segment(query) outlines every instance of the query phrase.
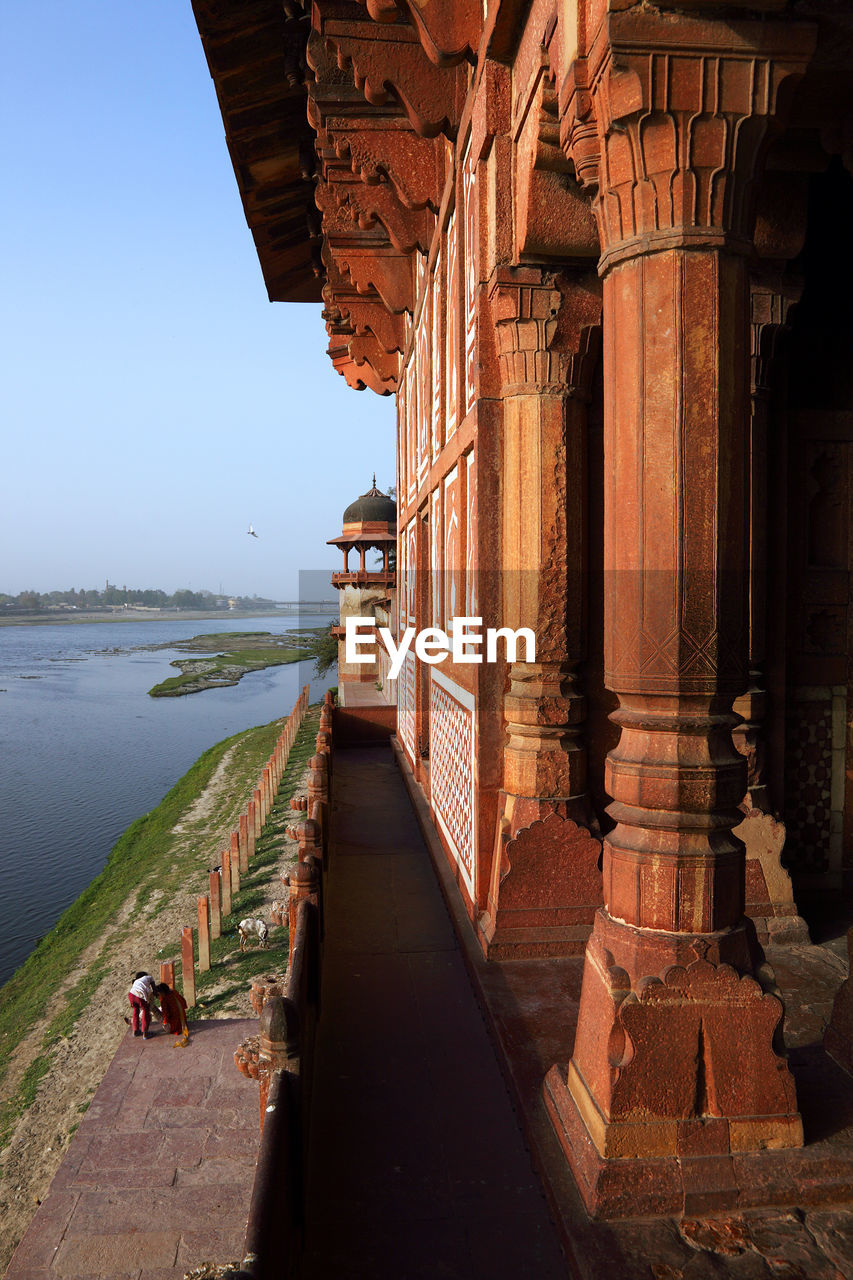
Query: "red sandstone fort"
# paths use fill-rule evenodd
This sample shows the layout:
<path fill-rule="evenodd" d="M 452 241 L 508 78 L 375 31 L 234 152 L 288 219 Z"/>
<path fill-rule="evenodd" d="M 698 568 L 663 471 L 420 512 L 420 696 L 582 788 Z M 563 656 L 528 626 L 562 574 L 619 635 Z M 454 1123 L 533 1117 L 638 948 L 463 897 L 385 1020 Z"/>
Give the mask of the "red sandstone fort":
<path fill-rule="evenodd" d="M 255 1194 L 252 1276 L 562 1275 L 534 1203 L 512 1198 L 517 1160 L 484 1050 L 462 1005 L 474 985 L 572 1276 L 853 1276 L 853 991 L 837 950 L 853 874 L 853 4 L 813 0 L 192 0 L 243 204 L 271 301 L 323 303 L 331 363 L 353 389 L 397 397 L 396 500 L 371 487 L 346 508 L 338 536 L 342 639 L 350 615 L 395 630 L 445 628 L 458 616 L 536 634 L 536 661 L 426 663 L 409 650 L 395 682 L 384 654 L 360 668 L 341 658 L 339 706 L 324 708 L 290 888 L 291 974 L 286 994 L 265 1004 L 253 1062 L 267 1116 Z M 469 1162 L 490 1164 L 489 1219 Z M 309 975 L 322 941 L 323 994 Z"/>
<path fill-rule="evenodd" d="M 795 1079 L 785 1054 L 780 993 L 761 946 L 808 943 L 791 880 L 813 899 L 849 889 L 853 864 L 853 734 L 849 733 L 853 294 L 853 12 L 832 0 L 633 4 L 628 0 L 262 0 L 241 4 L 194 2 L 224 121 L 229 149 L 271 300 L 323 302 L 332 364 L 353 388 L 397 397 L 397 513 L 375 488 L 348 508 L 342 527 L 341 610 L 391 615 L 396 582 L 396 628 L 446 627 L 459 614 L 537 634 L 536 662 L 427 665 L 409 652 L 392 695 L 382 671 L 341 669 L 342 700 L 393 703 L 399 765 L 427 815 L 471 938 L 491 966 L 585 956 L 573 1053 L 542 1071 L 543 1104 L 587 1209 L 597 1215 L 676 1212 L 690 1202 L 729 1206 L 776 1201 L 785 1158 L 751 1179 L 749 1154 L 801 1150 L 805 1138 Z M 848 1020 L 837 1053 L 851 1066 Z M 382 569 L 366 568 L 367 550 L 381 550 Z M 387 552 L 396 521 L 395 575 Z"/>

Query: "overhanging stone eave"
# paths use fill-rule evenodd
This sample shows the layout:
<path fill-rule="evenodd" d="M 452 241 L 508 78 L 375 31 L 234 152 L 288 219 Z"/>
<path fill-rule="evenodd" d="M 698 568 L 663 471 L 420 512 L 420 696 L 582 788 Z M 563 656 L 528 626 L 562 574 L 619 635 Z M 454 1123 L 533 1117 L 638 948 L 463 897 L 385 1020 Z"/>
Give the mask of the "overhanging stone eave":
<path fill-rule="evenodd" d="M 211 4 L 203 0 L 192 0 L 194 14 L 215 89 L 245 218 L 252 235 L 270 301 L 322 302 L 323 271 L 309 224 L 317 218 L 312 179 L 301 176 L 300 156 L 314 154 L 314 134 L 307 118 L 307 89 L 300 78 L 294 85 L 288 78 L 297 62 L 304 62 L 307 23 L 287 19 L 279 0 L 233 0 Z M 286 187 L 293 210 L 304 210 L 304 218 L 294 218 L 294 228 L 281 235 L 282 187 Z M 271 74 L 270 44 L 254 38 L 261 27 L 275 34 L 281 65 Z M 258 96 L 254 102 L 246 100 L 245 83 L 252 84 Z M 267 162 L 270 179 L 257 175 Z M 287 183 L 282 183 L 282 173 L 294 175 Z M 257 127 L 246 123 L 256 116 Z"/>

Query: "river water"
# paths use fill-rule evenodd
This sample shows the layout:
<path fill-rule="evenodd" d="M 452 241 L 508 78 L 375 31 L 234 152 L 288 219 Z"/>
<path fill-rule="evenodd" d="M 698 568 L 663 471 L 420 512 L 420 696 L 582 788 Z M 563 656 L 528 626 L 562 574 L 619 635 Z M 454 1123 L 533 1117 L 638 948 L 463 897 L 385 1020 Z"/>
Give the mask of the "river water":
<path fill-rule="evenodd" d="M 313 662 L 302 662 L 246 674 L 238 685 L 180 697 L 151 699 L 146 691 L 177 671 L 168 664 L 180 654 L 175 650 L 145 651 L 142 646 L 189 639 L 194 635 L 226 631 L 282 631 L 325 624 L 330 615 L 295 618 L 160 620 L 2 627 L 0 636 L 0 984 L 7 979 L 103 866 L 115 841 L 133 820 L 152 809 L 207 748 L 233 733 L 289 714 L 304 683 L 310 683 L 312 702 L 337 681 L 334 667 L 321 681 L 312 680 Z"/>

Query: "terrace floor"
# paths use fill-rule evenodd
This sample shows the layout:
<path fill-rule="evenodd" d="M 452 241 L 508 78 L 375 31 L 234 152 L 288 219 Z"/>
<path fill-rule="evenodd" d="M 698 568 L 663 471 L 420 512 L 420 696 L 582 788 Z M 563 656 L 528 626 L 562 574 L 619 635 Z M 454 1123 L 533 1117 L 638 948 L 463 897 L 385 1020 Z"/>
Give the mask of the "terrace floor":
<path fill-rule="evenodd" d="M 175 1049 L 172 1036 L 160 1031 L 148 1042 L 127 1033 L 109 1067 L 43 1201 L 10 1263 L 6 1280 L 95 1280 L 174 1280 L 202 1263 L 240 1260 L 242 1254 L 259 1137 L 257 1088 L 237 1073 L 232 1055 L 239 1042 L 258 1027 L 254 1020 L 232 1019 L 190 1022 L 191 1040 L 186 1049 Z"/>

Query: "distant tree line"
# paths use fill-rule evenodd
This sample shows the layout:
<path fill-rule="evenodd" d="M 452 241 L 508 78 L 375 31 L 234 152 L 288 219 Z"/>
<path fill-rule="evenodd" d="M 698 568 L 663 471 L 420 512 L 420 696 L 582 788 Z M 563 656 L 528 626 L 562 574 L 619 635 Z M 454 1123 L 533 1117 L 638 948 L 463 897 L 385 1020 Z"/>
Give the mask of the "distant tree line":
<path fill-rule="evenodd" d="M 227 609 L 232 598 L 239 610 L 263 610 L 274 606 L 274 601 L 256 596 L 240 597 L 219 596 L 207 590 L 197 591 L 182 589 L 170 594 L 158 589 L 129 588 L 108 584 L 103 590 L 89 589 L 73 589 L 41 593 L 29 590 L 13 595 L 0 592 L 0 611 L 7 613 L 38 613 L 63 609 L 87 611 L 119 607 L 174 608 L 193 610 Z"/>

